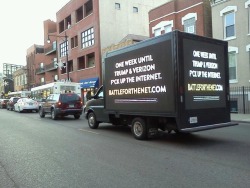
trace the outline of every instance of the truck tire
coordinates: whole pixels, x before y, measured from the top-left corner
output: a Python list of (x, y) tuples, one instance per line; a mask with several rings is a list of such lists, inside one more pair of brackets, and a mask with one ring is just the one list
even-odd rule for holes
[(132, 133), (136, 139), (140, 140), (144, 140), (147, 139), (147, 135), (148, 131), (146, 123), (144, 119), (140, 118), (136, 117), (138, 118), (134, 118), (132, 121), (132, 124), (131, 129)]
[(91, 111), (88, 115), (88, 124), (91, 129), (97, 129), (99, 125), (99, 122), (97, 122), (95, 114), (92, 112)]

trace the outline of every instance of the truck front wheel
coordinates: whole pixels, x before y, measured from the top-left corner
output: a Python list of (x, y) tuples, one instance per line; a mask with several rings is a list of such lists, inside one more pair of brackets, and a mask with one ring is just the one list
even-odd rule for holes
[(91, 129), (97, 129), (99, 125), (99, 122), (97, 122), (95, 114), (92, 112), (91, 111), (88, 115), (88, 124)]
[(144, 119), (140, 118), (134, 118), (132, 122), (131, 130), (135, 138), (139, 140), (143, 140), (147, 139), (147, 135), (148, 129), (147, 131), (147, 126)]

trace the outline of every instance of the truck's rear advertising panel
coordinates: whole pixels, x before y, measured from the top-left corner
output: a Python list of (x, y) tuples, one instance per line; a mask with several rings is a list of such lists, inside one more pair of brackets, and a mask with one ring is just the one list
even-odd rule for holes
[(114, 53), (109, 54), (105, 60), (105, 78), (104, 82), (105, 90), (105, 105), (107, 110), (116, 110), (130, 112), (149, 112), (154, 113), (171, 112), (175, 112), (174, 87), (174, 75), (172, 59), (172, 44), (171, 35), (166, 35), (155, 40), (149, 40), (133, 46), (123, 49)]
[(180, 34), (180, 45), (182, 50), (180, 53), (180, 61), (182, 69), (181, 74), (183, 75), (184, 91), (184, 105), (181, 113), (182, 119), (181, 123), (178, 125), (182, 128), (193, 128), (201, 126), (216, 125), (230, 122), (229, 101), (228, 95), (229, 91), (228, 75), (227, 42), (197, 36)]
[(226, 107), (226, 84), (225, 57), (225, 47), (221, 45), (206, 42), (190, 40), (191, 39), (183, 39), (183, 47), (184, 61), (185, 99), (186, 110), (194, 109), (198, 109), (217, 108)]

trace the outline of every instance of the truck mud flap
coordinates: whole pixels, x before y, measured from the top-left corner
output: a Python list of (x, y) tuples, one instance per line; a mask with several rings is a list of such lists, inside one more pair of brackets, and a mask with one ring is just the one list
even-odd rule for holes
[(234, 126), (239, 124), (237, 123), (229, 122), (227, 123), (215, 124), (202, 126), (191, 128), (186, 128), (178, 130), (181, 132), (196, 132), (206, 130), (215, 129), (225, 127)]

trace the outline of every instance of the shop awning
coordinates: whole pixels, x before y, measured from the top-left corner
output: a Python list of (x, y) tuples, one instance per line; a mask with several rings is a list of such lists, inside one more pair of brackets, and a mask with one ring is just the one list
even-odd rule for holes
[(93, 77), (95, 78), (91, 78), (80, 80), (81, 86), (81, 88), (84, 88), (82, 89), (87, 88), (95, 88), (99, 87), (99, 78), (97, 77)]

